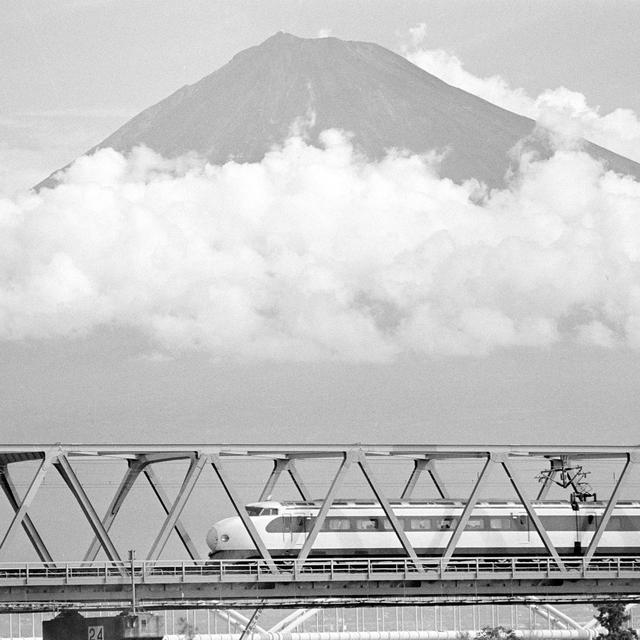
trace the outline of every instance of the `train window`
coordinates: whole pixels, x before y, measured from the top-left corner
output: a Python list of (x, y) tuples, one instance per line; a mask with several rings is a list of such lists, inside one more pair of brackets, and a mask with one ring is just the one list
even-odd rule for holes
[(362, 518), (356, 520), (356, 525), (357, 529), (362, 530), (375, 530), (379, 528), (379, 523), (377, 518)]
[(271, 520), (266, 526), (266, 532), (287, 532), (291, 531), (291, 518), (285, 518), (282, 517)]
[(449, 517), (445, 517), (437, 521), (437, 528), (440, 530), (448, 530), (454, 528), (457, 522), (456, 518)]
[(489, 521), (490, 525), (490, 529), (498, 530), (511, 529), (511, 522), (509, 518), (490, 518)]
[(431, 530), (431, 519), (427, 518), (410, 518), (410, 530)]
[(466, 530), (482, 530), (484, 527), (484, 518), (470, 518), (467, 523)]
[(351, 528), (349, 519), (345, 518), (332, 518), (328, 520), (329, 530), (348, 530)]
[(259, 507), (252, 506), (248, 506), (247, 505), (246, 510), (249, 516), (257, 516), (261, 514), (262, 509)]
[(282, 516), (269, 521), (266, 526), (266, 531), (271, 533), (278, 532), (305, 532), (310, 530), (312, 525), (312, 519), (301, 516), (290, 516), (282, 517)]
[(312, 523), (311, 519), (303, 516), (296, 516), (291, 518), (290, 519), (290, 527), (293, 532), (304, 532), (311, 529)]
[(639, 518), (631, 516), (625, 515), (620, 516), (612, 517), (607, 527), (608, 530), (631, 531), (637, 531), (639, 527)]
[[(388, 518), (384, 518), (382, 521), (383, 525), (384, 530), (393, 530), (392, 524)], [(398, 522), (400, 526), (400, 528), (404, 530), (406, 528), (405, 521), (403, 518), (398, 518)]]

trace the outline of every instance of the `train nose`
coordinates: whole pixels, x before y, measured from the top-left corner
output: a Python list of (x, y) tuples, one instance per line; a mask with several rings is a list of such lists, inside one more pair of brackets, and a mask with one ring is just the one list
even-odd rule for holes
[(230, 537), (228, 534), (223, 531), (220, 531), (219, 527), (213, 525), (208, 532), (206, 536), (206, 540), (207, 544), (211, 551), (211, 555), (221, 550), (225, 547), (225, 543), (229, 541)]
[(206, 542), (209, 548), (212, 552), (216, 552), (219, 542), (219, 535), (216, 527), (212, 527), (208, 532), (206, 536)]

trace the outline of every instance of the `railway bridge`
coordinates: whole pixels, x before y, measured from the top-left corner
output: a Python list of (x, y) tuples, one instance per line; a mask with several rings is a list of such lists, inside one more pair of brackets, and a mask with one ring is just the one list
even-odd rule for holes
[[(50, 612), (68, 608), (93, 611), (121, 609), (133, 600), (146, 609), (241, 609), (524, 604), (534, 606), (614, 600), (634, 602), (640, 599), (640, 558), (630, 554), (601, 554), (599, 545), (619, 501), (638, 498), (637, 470), (640, 447), (600, 446), (343, 445), (185, 444), (165, 445), (53, 444), (0, 446), (0, 484), (6, 497), (0, 543), (0, 612)], [(403, 551), (402, 557), (315, 557), (314, 546), (332, 505), (347, 496), (367, 494), (382, 509)], [(525, 510), (544, 554), (462, 557), (456, 550), (476, 506), (491, 493)], [(316, 502), (318, 513), (295, 559), (273, 557), (245, 508), (247, 502), (292, 498)], [(424, 557), (414, 549), (393, 507), (400, 500), (452, 500), (453, 494), (462, 508), (445, 546), (437, 557)], [(554, 494), (576, 504), (598, 498), (603, 512), (586, 544), (571, 555), (558, 551), (533, 504)], [(252, 559), (208, 559), (204, 539), (209, 526), (224, 515), (237, 515), (255, 548)], [(585, 485), (586, 472), (592, 472), (594, 489)], [(126, 554), (136, 548), (137, 559)]]

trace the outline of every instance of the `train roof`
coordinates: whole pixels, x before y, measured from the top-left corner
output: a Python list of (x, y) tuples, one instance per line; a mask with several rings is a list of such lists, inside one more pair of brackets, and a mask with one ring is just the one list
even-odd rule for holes
[[(433, 500), (389, 500), (389, 504), (395, 507), (424, 507), (428, 506), (439, 507), (445, 507), (449, 506), (460, 507), (465, 505), (467, 501), (460, 499), (435, 499)], [(322, 499), (308, 501), (273, 501), (273, 500), (250, 503), (250, 506), (266, 508), (282, 507), (289, 508), (299, 508), (320, 507), (323, 503)], [(374, 500), (351, 499), (333, 500), (332, 507), (350, 507), (355, 508), (380, 507), (380, 503)], [(521, 502), (514, 500), (483, 500), (476, 502), (475, 507), (524, 507)], [(565, 507), (571, 504), (569, 500), (532, 500), (532, 504), (540, 506), (550, 507), (557, 506)], [(579, 503), (586, 507), (591, 506), (604, 507), (609, 501), (592, 501)], [(632, 501), (618, 500), (616, 506), (640, 506), (640, 501)]]

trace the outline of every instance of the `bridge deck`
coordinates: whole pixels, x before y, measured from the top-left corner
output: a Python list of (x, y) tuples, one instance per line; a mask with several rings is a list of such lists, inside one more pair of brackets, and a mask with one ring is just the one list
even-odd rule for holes
[[(276, 560), (277, 573), (263, 560), (186, 561), (182, 562), (146, 561), (133, 563), (133, 579), (140, 604), (149, 608), (165, 606), (247, 607), (254, 606), (271, 607), (382, 604), (426, 604), (502, 602), (590, 602), (609, 599), (640, 600), (640, 557), (595, 558), (588, 562), (581, 558), (564, 558), (563, 570), (549, 557), (485, 558), (454, 558), (445, 564), (441, 559), (421, 559), (418, 567), (412, 560), (402, 558), (311, 559), (302, 564), (292, 560)], [(47, 611), (67, 606), (78, 608), (120, 608), (130, 598), (132, 577), (130, 564), (109, 562), (69, 562), (65, 563), (4, 563), (0, 565), (0, 598), (3, 610)]]

